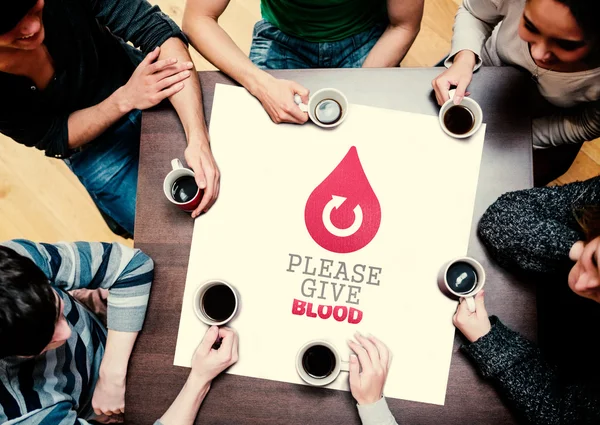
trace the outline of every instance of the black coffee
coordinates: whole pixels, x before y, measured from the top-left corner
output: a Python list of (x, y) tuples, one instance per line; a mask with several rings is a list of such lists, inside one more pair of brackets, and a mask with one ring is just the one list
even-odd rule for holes
[(460, 261), (451, 265), (446, 272), (446, 279), (450, 288), (455, 292), (461, 294), (466, 294), (472, 291), (476, 287), (478, 278), (476, 271), (471, 265), (465, 262)]
[(205, 314), (212, 320), (219, 322), (226, 320), (234, 313), (236, 305), (236, 300), (232, 289), (225, 285), (221, 284), (213, 285), (205, 291), (202, 300), (202, 308)]
[(188, 201), (192, 200), (198, 191), (198, 187), (193, 176), (184, 176), (177, 179), (173, 184), (171, 189), (171, 193), (173, 198), (176, 202), (183, 203), (190, 202)]
[(474, 127), (475, 119), (473, 113), (467, 108), (461, 105), (456, 105), (449, 108), (445, 113), (443, 118), (445, 127), (452, 133), (455, 134), (460, 135), (468, 133)]
[(334, 370), (336, 366), (336, 359), (334, 354), (331, 349), (323, 345), (314, 345), (306, 350), (302, 358), (302, 365), (307, 374), (314, 378), (320, 379), (329, 376)]
[(342, 116), (342, 110), (341, 106), (338, 102), (333, 99), (324, 99), (317, 104), (315, 108), (315, 116), (320, 123), (327, 124), (333, 124), (340, 120)]

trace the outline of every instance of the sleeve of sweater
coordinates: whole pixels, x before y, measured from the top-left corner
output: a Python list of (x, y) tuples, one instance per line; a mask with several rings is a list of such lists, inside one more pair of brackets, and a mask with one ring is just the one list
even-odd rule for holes
[(479, 223), (478, 232), (481, 239), (493, 257), (503, 266), (535, 272), (549, 272), (557, 270), (568, 261), (569, 250), (575, 242), (583, 239), (583, 234), (575, 217), (577, 211), (586, 206), (600, 206), (600, 176), (585, 181), (572, 183), (561, 186), (535, 188), (506, 193), (490, 206), (483, 215)]
[(109, 291), (107, 311), (108, 329), (125, 332), (136, 332), (141, 330), (145, 317), (153, 276), (153, 261), (139, 249), (133, 249), (117, 243), (95, 243), (83, 242), (50, 244), (36, 243), (25, 240), (15, 240), (3, 243), (3, 245), (30, 259), (46, 274), (52, 286), (68, 291), (81, 288), (94, 289), (103, 288)]
[(384, 396), (380, 400), (374, 403), (366, 405), (357, 405), (358, 412), (361, 420), (362, 425), (398, 425), (388, 406)]
[(476, 341), (461, 348), (474, 363), (481, 375), (490, 380), (499, 392), (504, 395), (515, 412), (530, 424), (549, 425), (569, 424), (571, 425), (600, 423), (600, 391), (599, 387), (571, 386), (562, 383), (553, 369), (546, 364), (539, 350), (535, 345), (503, 325), (497, 317), (491, 315), (492, 329), (488, 334)]
[(532, 128), (534, 141), (534, 145), (548, 147), (566, 144), (574, 144), (581, 143), (592, 140), (600, 136), (600, 101), (589, 103), (551, 115), (534, 119), (532, 123)]
[(463, 4), (459, 8), (455, 17), (453, 31), (451, 51), (444, 64), (447, 68), (451, 66), (455, 55), (462, 50), (472, 50), (476, 55), (476, 63), (475, 70), (481, 66), (481, 61), (480, 57), (482, 48), (487, 40), (491, 35), (494, 28), (504, 17), (502, 9), (503, 4), (503, 0), (463, 0)]
[(150, 52), (170, 38), (177, 37), (187, 44), (187, 38), (171, 18), (162, 12), (158, 6), (152, 6), (147, 0), (88, 0), (91, 4), (97, 19), (117, 36), (139, 48), (146, 54)]

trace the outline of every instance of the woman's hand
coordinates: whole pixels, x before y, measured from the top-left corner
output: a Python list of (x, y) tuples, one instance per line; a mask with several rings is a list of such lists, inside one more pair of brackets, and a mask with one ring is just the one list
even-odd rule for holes
[(432, 81), (432, 86), (434, 90), (437, 102), (441, 107), (449, 98), (449, 91), (451, 86), (456, 86), (456, 91), (453, 100), (455, 104), (459, 104), (465, 96), (469, 94), (466, 90), (471, 81), (473, 73), (473, 69), (476, 63), (476, 56), (471, 50), (463, 50), (455, 55), (452, 66), (445, 71)]
[(491, 324), (484, 303), (484, 292), (483, 290), (475, 295), (476, 312), (469, 311), (467, 304), (464, 298), (461, 298), (459, 305), (455, 314), (453, 317), (453, 323), (463, 334), (470, 342), (474, 342), (488, 333), (491, 329)]

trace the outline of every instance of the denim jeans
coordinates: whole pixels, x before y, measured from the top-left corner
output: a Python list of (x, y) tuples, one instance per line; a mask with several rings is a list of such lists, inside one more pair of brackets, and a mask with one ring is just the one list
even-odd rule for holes
[(356, 68), (361, 67), (367, 56), (386, 28), (384, 24), (377, 25), (368, 30), (335, 42), (326, 42), (320, 43), (310, 42), (285, 34), (275, 26), (264, 20), (260, 20), (254, 27), (252, 43), (249, 56), (252, 62), (262, 69), (292, 69), (315, 68)]
[(64, 161), (78, 178), (89, 193), (98, 208), (133, 235), (134, 226), (139, 156), (139, 148), (141, 128), (141, 111), (135, 110), (95, 140), (84, 146), (82, 150)]

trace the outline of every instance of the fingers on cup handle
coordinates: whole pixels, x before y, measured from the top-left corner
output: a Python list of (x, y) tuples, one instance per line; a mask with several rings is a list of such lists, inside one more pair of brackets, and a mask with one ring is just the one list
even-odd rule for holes
[(308, 103), (310, 91), (303, 86), (295, 82), (292, 82), (292, 88), (294, 92), (295, 93), (299, 95), (302, 102), (304, 103)]
[(455, 90), (455, 93), (453, 99), (454, 104), (457, 105), (462, 101), (466, 93), (466, 90), (470, 81), (470, 79), (468, 78), (464, 78), (464, 77), (460, 79), (458, 84)]
[(474, 313), (476, 312), (476, 305), (475, 301), (473, 297), (466, 297), (465, 300), (466, 305), (469, 312)]

